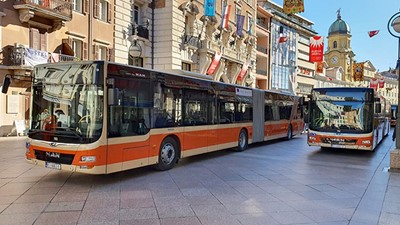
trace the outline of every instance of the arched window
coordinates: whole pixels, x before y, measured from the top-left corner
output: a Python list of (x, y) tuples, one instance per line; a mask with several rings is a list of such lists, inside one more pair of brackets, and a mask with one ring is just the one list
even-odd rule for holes
[(333, 48), (337, 48), (337, 41), (334, 41), (333, 44)]

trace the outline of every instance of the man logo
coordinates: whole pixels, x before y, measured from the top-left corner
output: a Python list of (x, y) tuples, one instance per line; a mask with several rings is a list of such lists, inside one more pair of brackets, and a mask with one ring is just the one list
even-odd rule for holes
[(60, 153), (50, 152), (46, 152), (46, 157), (56, 158), (60, 158)]

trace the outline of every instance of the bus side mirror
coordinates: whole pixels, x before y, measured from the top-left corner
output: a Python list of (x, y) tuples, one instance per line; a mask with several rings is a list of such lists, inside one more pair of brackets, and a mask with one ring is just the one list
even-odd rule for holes
[(8, 89), (11, 83), (11, 78), (9, 76), (5, 76), (3, 82), (1, 90), (2, 93), (6, 94), (8, 91)]

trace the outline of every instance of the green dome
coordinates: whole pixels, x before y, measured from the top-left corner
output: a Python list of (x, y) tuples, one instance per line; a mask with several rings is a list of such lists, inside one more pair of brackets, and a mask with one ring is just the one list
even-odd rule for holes
[(332, 24), (329, 29), (328, 35), (337, 34), (350, 34), (350, 28), (348, 24), (343, 20), (341, 18), (340, 13), (339, 13), (336, 21), (333, 23)]

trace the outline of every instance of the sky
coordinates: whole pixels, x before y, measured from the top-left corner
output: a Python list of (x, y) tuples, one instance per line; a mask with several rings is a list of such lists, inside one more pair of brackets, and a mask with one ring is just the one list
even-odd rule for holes
[[(326, 51), (327, 41), (326, 37), (330, 26), (337, 18), (337, 10), (340, 9), (342, 19), (350, 26), (351, 36), (351, 47), (355, 55), (354, 59), (359, 62), (369, 60), (378, 71), (387, 71), (390, 67), (395, 69), (398, 56), (399, 40), (389, 34), (387, 27), (388, 22), (395, 13), (400, 12), (400, 0), (309, 0), (304, 0), (304, 5), (305, 11), (298, 14), (314, 23), (313, 28), (319, 35), (325, 37), (325, 49)], [(368, 31), (379, 30), (379, 34), (371, 38), (368, 35)], [(271, 0), (281, 6), (283, 5), (283, 0)]]

